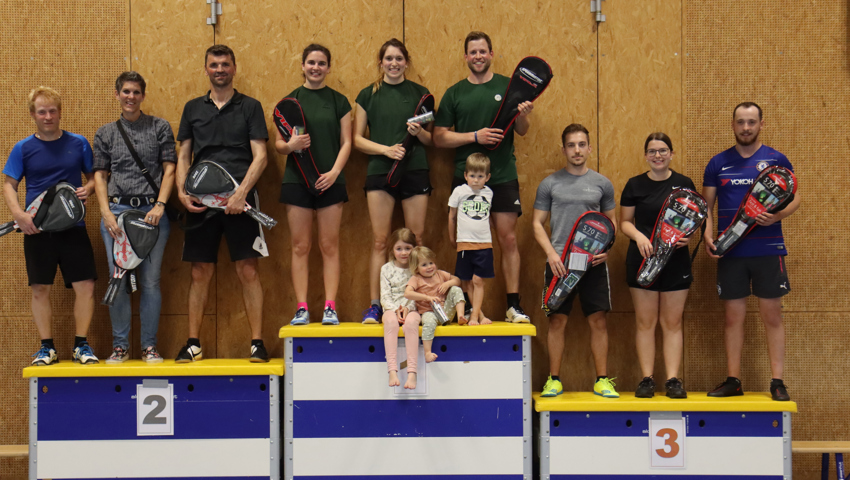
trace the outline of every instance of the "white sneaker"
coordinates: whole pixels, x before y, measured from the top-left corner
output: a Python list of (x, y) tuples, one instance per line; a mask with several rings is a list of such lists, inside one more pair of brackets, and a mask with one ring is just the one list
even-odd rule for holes
[(530, 323), (530, 317), (524, 313), (521, 307), (517, 306), (508, 309), (506, 313), (506, 321), (510, 323)]

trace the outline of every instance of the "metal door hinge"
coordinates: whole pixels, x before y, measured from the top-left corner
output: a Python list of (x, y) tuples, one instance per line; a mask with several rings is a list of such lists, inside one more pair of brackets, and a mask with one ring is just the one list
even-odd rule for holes
[(216, 25), (218, 16), (222, 15), (222, 8), (221, 4), (215, 0), (206, 0), (206, 3), (210, 4), (210, 17), (207, 18), (207, 25)]
[(590, 0), (591, 9), (591, 13), (595, 13), (595, 22), (606, 22), (606, 16), (602, 12), (602, 0)]

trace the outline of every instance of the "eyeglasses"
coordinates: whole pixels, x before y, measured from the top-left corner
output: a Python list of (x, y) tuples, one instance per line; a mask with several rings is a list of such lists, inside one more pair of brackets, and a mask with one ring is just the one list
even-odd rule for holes
[(660, 154), (661, 156), (665, 156), (670, 153), (671, 150), (667, 148), (661, 148), (663, 149), (654, 150), (656, 149), (651, 149), (646, 151), (646, 156), (651, 157), (653, 157), (657, 155), (655, 154)]

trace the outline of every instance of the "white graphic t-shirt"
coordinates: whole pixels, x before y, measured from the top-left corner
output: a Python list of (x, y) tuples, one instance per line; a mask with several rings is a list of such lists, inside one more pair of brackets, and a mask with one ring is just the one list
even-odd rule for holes
[(493, 196), (492, 190), (486, 186), (479, 190), (474, 190), (465, 183), (455, 188), (450, 197), (448, 203), (449, 207), (457, 208), (457, 243), (492, 243), (489, 219)]

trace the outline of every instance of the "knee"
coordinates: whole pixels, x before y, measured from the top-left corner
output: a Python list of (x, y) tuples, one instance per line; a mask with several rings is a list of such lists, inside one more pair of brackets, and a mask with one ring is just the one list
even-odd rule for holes
[(386, 251), (387, 246), (386, 237), (376, 236), (373, 241), (373, 251), (382, 253)]
[(772, 329), (778, 329), (783, 328), (783, 322), (781, 314), (779, 315), (770, 315), (764, 316), (763, 321), (765, 328)]
[(594, 331), (607, 331), (607, 320), (605, 314), (592, 314), (588, 316), (588, 321), (590, 328)]
[(511, 251), (517, 249), (517, 245), (516, 234), (514, 230), (509, 230), (505, 231), (498, 232), (498, 236), (500, 241), (500, 246), (502, 250), (506, 250)]
[[(653, 316), (648, 318), (644, 318), (636, 317), (636, 329), (641, 332), (654, 331), (658, 322), (658, 317)], [(662, 318), (662, 327), (666, 327)]]
[(192, 278), (193, 282), (198, 283), (206, 284), (210, 281), (214, 273), (215, 265), (208, 263), (196, 263), (192, 265)]
[(93, 298), (94, 294), (94, 290), (95, 282), (92, 280), (86, 280), (84, 281), (77, 282), (73, 284), (73, 285), (77, 298), (88, 299)]
[(51, 285), (34, 284), (31, 286), (33, 299), (39, 301), (48, 300), (51, 287)]
[(320, 240), (320, 250), (324, 256), (334, 256), (338, 254), (338, 249), (339, 237), (335, 235), (333, 236), (326, 236)]
[(549, 332), (563, 334), (567, 323), (567, 317), (563, 315), (551, 315), (548, 320), (549, 327)]
[(293, 240), (291, 248), (293, 256), (300, 257), (305, 257), (309, 255), (311, 248), (311, 241)]
[(257, 281), (259, 277), (257, 267), (254, 263), (250, 262), (237, 262), (236, 267), (237, 275), (239, 279), (243, 284), (248, 283), (252, 283)]
[(473, 275), (472, 282), (473, 285), (476, 289), (484, 286), (484, 279), (476, 275)]
[(663, 330), (670, 333), (679, 333), (682, 329), (682, 317), (671, 317), (669, 318), (662, 316), (660, 320), (661, 325)]

